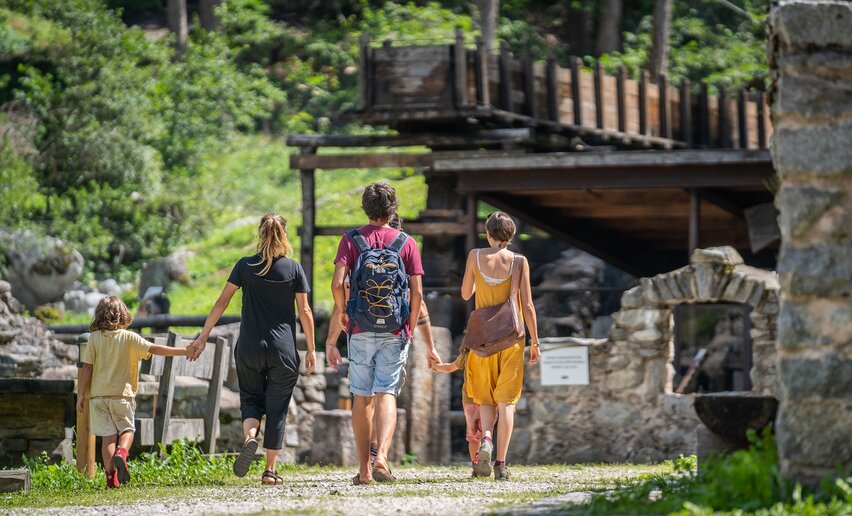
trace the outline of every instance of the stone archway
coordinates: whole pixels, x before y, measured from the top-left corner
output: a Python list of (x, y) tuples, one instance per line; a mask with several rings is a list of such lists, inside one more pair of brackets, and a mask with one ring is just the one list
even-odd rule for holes
[(672, 311), (675, 306), (684, 304), (725, 302), (746, 304), (752, 307), (750, 314), (753, 361), (751, 372), (752, 392), (775, 395), (776, 369), (775, 342), (779, 284), (775, 273), (745, 265), (740, 255), (731, 246), (695, 250), (690, 257), (690, 264), (677, 270), (640, 280), (640, 285), (624, 293), (621, 302), (621, 310), (612, 315), (613, 323), (608, 336), (614, 347), (625, 347), (649, 361), (660, 362), (646, 364), (644, 369), (666, 371), (659, 379), (660, 392), (672, 393), (673, 365)]

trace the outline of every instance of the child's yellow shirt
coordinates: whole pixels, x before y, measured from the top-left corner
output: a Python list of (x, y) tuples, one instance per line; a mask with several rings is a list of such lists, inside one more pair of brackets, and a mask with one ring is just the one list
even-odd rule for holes
[(134, 398), (138, 389), (139, 361), (151, 357), (150, 348), (152, 344), (137, 334), (126, 330), (96, 331), (91, 333), (88, 343), (83, 353), (82, 362), (93, 365), (93, 373), (89, 397), (106, 397), (110, 396)]

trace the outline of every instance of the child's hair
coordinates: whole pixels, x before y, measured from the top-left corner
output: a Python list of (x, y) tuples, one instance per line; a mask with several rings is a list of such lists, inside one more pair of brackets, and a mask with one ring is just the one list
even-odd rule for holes
[(403, 230), (402, 225), (403, 221), (398, 214), (394, 213), (390, 217), (388, 221), (388, 225), (392, 228), (401, 231)]
[(112, 331), (127, 328), (133, 320), (126, 306), (120, 299), (115, 296), (108, 296), (101, 299), (95, 309), (94, 316), (90, 326), (90, 331)]
[(494, 239), (501, 242), (509, 242), (514, 237), (516, 230), (515, 224), (511, 217), (504, 212), (499, 211), (493, 213), (487, 218), (485, 226), (487, 231), (491, 236)]
[(253, 265), (265, 264), (262, 270), (258, 275), (262, 276), (268, 273), (275, 259), (282, 256), (288, 256), (292, 254), (292, 247), (287, 239), (286, 228), (287, 220), (275, 213), (267, 213), (261, 220), (258, 229), (258, 238), (257, 251), (261, 258), (261, 261)]
[(366, 187), (362, 196), (362, 208), (370, 220), (387, 220), (395, 213), (399, 205), (394, 188), (387, 184), (382, 182), (375, 182)]

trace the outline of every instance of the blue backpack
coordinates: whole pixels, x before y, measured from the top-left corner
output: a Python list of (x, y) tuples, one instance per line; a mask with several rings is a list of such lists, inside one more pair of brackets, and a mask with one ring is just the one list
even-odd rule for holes
[(372, 248), (357, 229), (347, 232), (360, 253), (350, 276), (350, 296), (347, 306), (347, 313), (350, 319), (350, 336), (352, 327), (355, 323), (363, 331), (382, 333), (389, 333), (401, 330), (405, 335), (405, 325), (410, 313), (408, 294), (408, 277), (400, 253), (408, 238), (405, 233), (400, 232), (390, 245), (381, 249)]

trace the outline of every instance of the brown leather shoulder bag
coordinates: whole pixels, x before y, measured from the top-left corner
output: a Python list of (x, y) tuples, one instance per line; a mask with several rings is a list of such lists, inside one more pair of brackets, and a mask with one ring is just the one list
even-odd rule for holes
[(509, 348), (525, 337), (525, 331), (524, 324), (521, 318), (518, 303), (518, 294), (521, 275), (522, 261), (522, 255), (515, 254), (512, 268), (511, 285), (508, 299), (504, 302), (497, 305), (476, 309), (470, 314), (462, 343), (462, 347), (474, 352), (481, 357), (487, 357)]

